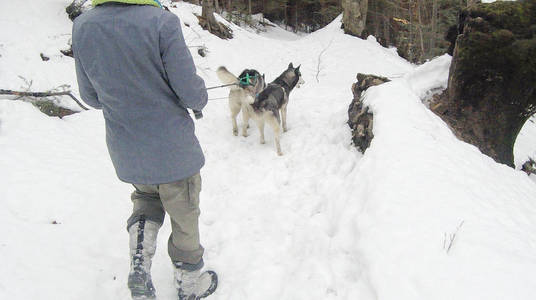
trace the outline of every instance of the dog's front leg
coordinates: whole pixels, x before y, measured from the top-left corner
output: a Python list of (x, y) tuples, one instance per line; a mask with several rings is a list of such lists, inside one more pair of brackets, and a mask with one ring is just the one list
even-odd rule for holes
[(260, 119), (259, 117), (257, 121), (256, 119), (256, 123), (260, 133), (260, 144), (265, 144), (264, 129), (264, 123), (265, 125), (264, 119), (262, 116)]
[(288, 131), (287, 126), (287, 121), (286, 123), (287, 115), (287, 104), (284, 104), (281, 109), (281, 113), (282, 121), (283, 132), (287, 132)]
[(233, 116), (232, 119), (233, 130), (233, 134), (234, 136), (238, 136), (238, 127), (237, 123), (236, 116)]
[(280, 135), (276, 135), (275, 140), (276, 150), (278, 155), (281, 156), (283, 155), (282, 150), (281, 152), (280, 139)]
[(245, 137), (249, 136), (248, 135), (247, 130), (249, 127), (249, 121), (250, 117), (249, 112), (247, 109), (242, 109), (243, 124), (242, 125), (242, 135)]
[(283, 155), (280, 144), (281, 129), (279, 121), (272, 115), (270, 115), (267, 119), (267, 120), (269, 124), (272, 128), (274, 132), (275, 143), (276, 149), (278, 155), (281, 156)]
[(231, 113), (232, 124), (233, 128), (233, 135), (238, 136), (238, 128), (237, 121), (236, 119), (239, 113), (240, 113), (241, 107), (240, 105), (235, 102), (237, 101), (231, 101), (230, 99), (229, 105)]

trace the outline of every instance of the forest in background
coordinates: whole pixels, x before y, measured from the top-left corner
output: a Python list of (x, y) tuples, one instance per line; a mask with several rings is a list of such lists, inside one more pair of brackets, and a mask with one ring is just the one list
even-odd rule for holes
[[(360, 37), (365, 38), (369, 35), (375, 36), (382, 45), (387, 47), (392, 46), (396, 47), (400, 56), (414, 63), (421, 63), (436, 56), (447, 53), (451, 43), (445, 39), (449, 31), (455, 32), (458, 15), (461, 9), (467, 6), (467, 0), (356, 0), (355, 2), (367, 1), (366, 18), (366, 26)], [(247, 23), (251, 21), (251, 16), (260, 13), (269, 20), (296, 32), (312, 32), (325, 26), (344, 11), (340, 0), (206, 0), (213, 1), (217, 12), (223, 15), (230, 21), (237, 23)], [(187, 2), (202, 4), (202, 0), (188, 0)]]

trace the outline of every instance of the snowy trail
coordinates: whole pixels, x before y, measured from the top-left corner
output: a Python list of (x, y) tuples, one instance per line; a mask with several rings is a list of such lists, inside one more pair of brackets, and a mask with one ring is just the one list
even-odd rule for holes
[[(275, 41), (270, 55), (279, 59), (279, 63), (257, 67), (267, 74), (268, 82), (276, 77), (290, 61), (301, 63), (306, 85), (290, 94), (289, 115), (289, 131), (282, 136), (283, 157), (277, 157), (274, 148), (272, 131), (266, 127), (266, 144), (260, 146), (258, 130), (252, 121), (248, 138), (232, 136), (226, 101), (210, 104), (206, 111), (208, 118), (199, 123), (198, 133), (206, 151), (207, 165), (204, 175), (205, 191), (202, 198), (211, 215), (204, 216), (208, 243), (217, 245), (217, 257), (226, 262), (233, 261), (239, 268), (229, 271), (220, 292), (228, 299), (337, 299), (350, 297), (356, 290), (348, 287), (354, 285), (363, 270), (355, 267), (359, 262), (352, 239), (345, 241), (349, 233), (340, 229), (340, 218), (351, 196), (342, 191), (359, 188), (359, 182), (348, 184), (348, 176), (356, 166), (361, 156), (350, 144), (350, 131), (346, 124), (348, 103), (352, 96), (350, 89), (355, 77), (356, 69), (345, 64), (341, 57), (354, 59), (367, 55), (375, 55), (367, 46), (355, 48), (354, 54), (340, 48), (348, 42), (344, 37), (325, 32), (315, 38), (307, 37), (293, 42)], [(357, 70), (374, 73), (380, 71), (385, 75), (407, 71), (410, 67), (399, 60), (394, 64), (363, 63)], [(249, 66), (242, 61), (237, 61), (229, 67), (236, 70)], [(322, 51), (319, 76), (320, 84), (316, 80), (319, 55)], [(388, 60), (393, 54), (388, 52), (377, 56)], [(255, 41), (249, 41), (249, 51), (256, 48)], [(229, 239), (229, 227), (236, 234), (236, 238)], [(359, 40), (359, 42), (376, 48), (373, 43)], [(242, 281), (244, 277), (248, 278), (247, 284)], [(228, 57), (217, 62), (229, 61)], [(212, 186), (218, 187), (213, 193)], [(226, 210), (230, 215), (221, 214)], [(211, 137), (204, 141), (203, 136)]]
[[(226, 275), (231, 275), (223, 285), (221, 292), (230, 289), (229, 298), (241, 298), (238, 286), (255, 294), (247, 294), (254, 300), (263, 297), (279, 299), (308, 299), (312, 291), (297, 291), (289, 287), (282, 290), (263, 285), (267, 281), (284, 288), (289, 282), (307, 287), (312, 277), (316, 282), (319, 296), (328, 290), (330, 275), (324, 258), (333, 256), (328, 246), (336, 222), (330, 214), (329, 202), (336, 202), (340, 194), (337, 190), (346, 174), (355, 164), (360, 155), (349, 145), (349, 131), (341, 133), (339, 128), (344, 125), (344, 108), (333, 114), (333, 103), (338, 99), (328, 99), (295, 93), (290, 95), (292, 103), (289, 107), (289, 131), (283, 134), (282, 147), (285, 155), (279, 159), (275, 152), (272, 133), (267, 127), (266, 134), (267, 144), (259, 145), (257, 128), (252, 121), (249, 138), (232, 136), (226, 104), (217, 106), (225, 112), (222, 119), (210, 121), (219, 123), (219, 132), (211, 134), (210, 141), (200, 140), (206, 146), (207, 166), (204, 175), (205, 191), (202, 196), (210, 215), (205, 215), (203, 223), (208, 226), (206, 233), (207, 247), (220, 248), (215, 256), (223, 261), (236, 260), (237, 270), (232, 270)], [(317, 114), (311, 118), (311, 109), (304, 113), (302, 106), (313, 106)], [(242, 280), (246, 273), (251, 286), (244, 286)], [(207, 136), (203, 131), (206, 126), (199, 126), (199, 136)], [(303, 269), (315, 266), (312, 272), (303, 273)], [(236, 234), (236, 239), (229, 235), (229, 229)], [(340, 158), (338, 163), (333, 164), (333, 157)], [(355, 157), (349, 161), (345, 161), (344, 157)], [(293, 96), (301, 99), (293, 102)], [(241, 253), (240, 257), (236, 257), (236, 252)], [(208, 128), (215, 128), (212, 123)]]

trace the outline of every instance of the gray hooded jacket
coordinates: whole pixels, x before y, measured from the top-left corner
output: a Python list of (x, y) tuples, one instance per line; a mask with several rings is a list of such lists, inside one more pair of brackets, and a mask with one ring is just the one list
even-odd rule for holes
[(73, 25), (73, 50), (80, 95), (87, 104), (103, 111), (106, 127), (106, 140), (110, 156), (119, 178), (125, 182), (141, 184), (158, 184), (174, 182), (197, 174), (204, 164), (204, 156), (194, 132), (194, 124), (186, 109), (202, 110), (208, 101), (204, 82), (196, 73), (195, 65), (183, 37), (178, 16), (154, 6), (110, 3), (100, 5), (78, 17)]

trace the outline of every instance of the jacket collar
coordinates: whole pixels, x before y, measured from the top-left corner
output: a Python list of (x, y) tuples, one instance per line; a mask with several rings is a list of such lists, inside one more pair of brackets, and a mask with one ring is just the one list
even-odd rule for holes
[(159, 0), (92, 0), (92, 3), (94, 7), (98, 5), (106, 3), (115, 2), (129, 4), (146, 5), (150, 5), (162, 8), (162, 6)]

